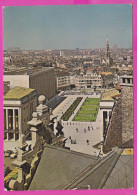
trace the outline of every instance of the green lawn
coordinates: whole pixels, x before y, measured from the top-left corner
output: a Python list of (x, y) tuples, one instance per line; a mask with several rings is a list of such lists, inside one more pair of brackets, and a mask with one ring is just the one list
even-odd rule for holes
[(99, 103), (100, 99), (98, 98), (86, 98), (85, 102), (83, 104), (80, 108), (78, 112), (74, 118), (73, 121), (79, 121), (88, 122), (92, 122), (96, 121), (97, 113), (98, 115)]

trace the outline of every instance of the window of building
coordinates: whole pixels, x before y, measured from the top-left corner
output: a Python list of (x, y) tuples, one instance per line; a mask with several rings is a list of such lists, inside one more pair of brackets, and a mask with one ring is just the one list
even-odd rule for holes
[(130, 84), (130, 78), (127, 79), (128, 84)]
[(14, 110), (10, 109), (8, 111), (8, 128), (9, 130), (13, 129), (13, 111)]
[(19, 110), (15, 109), (15, 129), (18, 129), (18, 111)]
[(125, 78), (123, 78), (123, 83), (125, 83)]

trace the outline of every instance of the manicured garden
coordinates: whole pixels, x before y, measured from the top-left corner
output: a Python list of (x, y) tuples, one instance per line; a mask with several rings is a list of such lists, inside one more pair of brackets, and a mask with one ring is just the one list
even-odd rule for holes
[(83, 104), (80, 108), (76, 115), (75, 116), (73, 120), (74, 121), (92, 122), (96, 121), (97, 113), (98, 115), (99, 103), (100, 99), (98, 98), (86, 98), (86, 99)]
[(73, 113), (83, 98), (81, 97), (80, 97), (76, 98), (76, 99), (66, 111), (62, 116), (61, 119), (65, 121), (67, 121)]

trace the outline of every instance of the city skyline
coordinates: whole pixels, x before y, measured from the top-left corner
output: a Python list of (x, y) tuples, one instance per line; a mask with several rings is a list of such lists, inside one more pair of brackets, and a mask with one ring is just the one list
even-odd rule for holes
[(117, 44), (119, 48), (132, 48), (132, 6), (129, 4), (120, 5), (83, 5), (51, 6), (9, 7), (5, 7), (3, 10), (3, 41), (4, 49), (11, 47), (21, 47), (21, 49), (31, 50), (52, 49), (73, 49), (77, 48), (82, 49), (105, 48), (105, 41), (108, 34), (110, 47)]

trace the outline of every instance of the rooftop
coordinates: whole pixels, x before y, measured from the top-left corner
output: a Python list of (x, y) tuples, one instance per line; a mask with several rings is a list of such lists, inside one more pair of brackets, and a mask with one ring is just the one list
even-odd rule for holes
[(100, 72), (97, 74), (104, 75), (112, 75), (114, 73), (110, 72)]
[(4, 97), (4, 100), (19, 100), (24, 97), (28, 95), (32, 92), (36, 90), (34, 89), (20, 87), (16, 87), (8, 91)]
[(103, 94), (102, 92), (101, 100), (113, 100), (113, 101), (115, 100), (111, 97), (118, 95), (119, 95), (119, 91), (115, 89), (110, 89), (106, 90)]
[(46, 145), (44, 149), (42, 157), (38, 167), (31, 184), (29, 190), (60, 190), (69, 183), (77, 176), (82, 172), (90, 165), (96, 162), (97, 158), (96, 157), (80, 153), (57, 147), (48, 145)]
[(17, 71), (17, 70), (12, 71), (8, 72), (4, 72), (4, 75), (33, 75), (44, 71), (48, 71), (54, 68), (52, 67), (38, 67), (34, 68), (30, 68), (32, 69), (27, 68), (23, 70), (21, 69)]
[[(46, 145), (40, 162), (37, 169), (33, 179), (29, 188), (29, 190), (56, 190), (79, 189), (86, 189), (87, 185), (91, 189), (99, 189), (106, 188), (110, 189), (110, 188), (114, 189), (121, 188), (133, 188), (133, 155), (121, 155), (123, 150), (119, 148), (114, 148), (112, 152), (110, 152), (107, 156), (102, 159), (76, 152), (60, 148), (54, 146)], [(126, 171), (125, 169), (126, 166)]]

